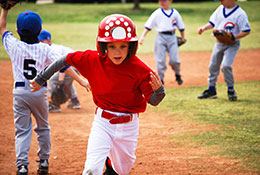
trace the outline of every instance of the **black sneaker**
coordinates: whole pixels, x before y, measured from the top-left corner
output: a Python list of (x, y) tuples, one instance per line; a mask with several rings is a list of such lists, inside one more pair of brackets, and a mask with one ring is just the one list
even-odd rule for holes
[(175, 77), (176, 75), (176, 80), (179, 86), (180, 85), (184, 82), (183, 81), (181, 78), (181, 75), (177, 75), (176, 73)]
[(43, 160), (44, 159), (41, 159), (37, 162), (39, 162), (39, 166), (37, 171), (38, 175), (48, 175), (49, 164), (47, 159)]
[(235, 90), (231, 90), (233, 91), (228, 91), (228, 97), (230, 101), (237, 101), (237, 96)]
[(52, 113), (56, 113), (61, 112), (61, 110), (60, 106), (56, 105), (51, 102), (49, 104), (49, 112)]
[(106, 168), (104, 173), (102, 174), (105, 175), (118, 175), (109, 164), (109, 162), (108, 164), (109, 158), (107, 157), (105, 165), (106, 165)]
[(198, 96), (198, 99), (202, 99), (213, 98), (217, 98), (217, 94), (215, 90), (205, 90), (202, 94)]
[(16, 174), (19, 175), (28, 175), (28, 169), (26, 165), (23, 165), (19, 166), (17, 171)]
[(80, 107), (80, 104), (78, 100), (74, 101), (70, 101), (67, 105), (67, 108), (76, 109), (80, 109), (81, 105)]

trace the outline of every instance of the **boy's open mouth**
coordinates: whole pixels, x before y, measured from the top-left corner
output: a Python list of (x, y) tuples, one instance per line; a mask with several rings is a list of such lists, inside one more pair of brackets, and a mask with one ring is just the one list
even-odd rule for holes
[(114, 57), (114, 59), (120, 60), (122, 57)]

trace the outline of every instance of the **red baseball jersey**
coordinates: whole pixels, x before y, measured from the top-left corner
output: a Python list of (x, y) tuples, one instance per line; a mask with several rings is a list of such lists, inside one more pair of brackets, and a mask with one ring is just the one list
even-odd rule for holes
[(124, 61), (120, 65), (116, 65), (106, 56), (100, 56), (97, 51), (88, 50), (83, 52), (80, 51), (68, 54), (68, 55), (65, 61), (69, 64), (75, 67), (81, 74), (83, 76), (88, 79), (92, 92), (94, 103), (99, 107), (103, 109), (118, 112), (131, 113), (135, 113), (144, 112), (146, 108), (147, 103), (150, 99), (153, 92), (153, 90), (149, 82), (151, 81), (150, 76), (151, 69), (146, 65), (136, 56), (132, 56)]

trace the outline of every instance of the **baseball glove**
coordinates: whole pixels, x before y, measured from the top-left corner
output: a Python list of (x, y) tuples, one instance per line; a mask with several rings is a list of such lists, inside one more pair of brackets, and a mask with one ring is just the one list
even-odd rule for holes
[(68, 91), (68, 87), (63, 83), (58, 83), (53, 91), (51, 97), (51, 101), (52, 99), (53, 104), (58, 105), (62, 104), (66, 102), (68, 100), (69, 96), (67, 92)]
[(1, 7), (6, 10), (9, 10), (10, 9), (18, 3), (22, 1), (20, 0), (0, 0)]
[(184, 44), (186, 43), (186, 39), (183, 41), (181, 37), (177, 36), (177, 40), (178, 46), (179, 47)]
[(231, 44), (235, 43), (235, 38), (233, 34), (231, 33), (229, 33), (223, 30), (215, 30), (214, 28), (213, 33), (213, 35), (216, 37), (219, 42), (226, 44)]

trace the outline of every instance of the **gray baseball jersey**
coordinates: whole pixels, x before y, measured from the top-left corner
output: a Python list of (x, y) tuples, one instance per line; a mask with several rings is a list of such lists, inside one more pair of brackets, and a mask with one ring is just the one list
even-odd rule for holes
[(154, 51), (156, 62), (157, 69), (159, 77), (163, 80), (166, 69), (166, 54), (168, 53), (170, 59), (169, 64), (176, 74), (180, 75), (180, 61), (179, 59), (177, 39), (175, 34), (175, 30), (177, 29), (181, 31), (185, 31), (185, 26), (181, 16), (177, 10), (175, 9), (165, 10), (161, 8), (159, 8), (153, 12), (145, 24), (145, 28), (149, 30), (153, 28), (158, 32), (158, 34), (155, 39), (154, 44)]
[(13, 36), (11, 32), (8, 31), (4, 33), (2, 39), (4, 48), (5, 48), (12, 62), (13, 74), (14, 81), (13, 96), (14, 124), (15, 122), (15, 143), (16, 155), (17, 159), (16, 164), (17, 167), (21, 165), (28, 165), (29, 161), (28, 158), (28, 154), (30, 147), (32, 131), (32, 126), (31, 113), (34, 116), (36, 123), (34, 130), (36, 132), (39, 145), (38, 155), (40, 159), (48, 159), (49, 157), (51, 144), (50, 137), (50, 129), (48, 121), (48, 111), (47, 90), (46, 85), (41, 88), (38, 92), (32, 92), (29, 84), (29, 80), (33, 79), (36, 75), (48, 65), (55, 60), (61, 57), (58, 53), (51, 49), (51, 47), (47, 45), (42, 43), (28, 44), (17, 39)]
[[(233, 87), (234, 83), (234, 79), (233, 75), (232, 66), (233, 63), (240, 46), (240, 40), (236, 40), (234, 44), (229, 45), (221, 43), (217, 41), (213, 49), (209, 66), (209, 74), (208, 81), (210, 86), (216, 86), (217, 78), (219, 74), (220, 66), (222, 63), (222, 69), (224, 76), (225, 81), (228, 87)], [(241, 9), (238, 5), (230, 9), (226, 8), (221, 4), (214, 12), (211, 16), (209, 23), (216, 29), (220, 30), (224, 30), (228, 32), (232, 32), (235, 35), (241, 31), (248, 32), (250, 31), (250, 27), (249, 23), (248, 18), (244, 10)]]

